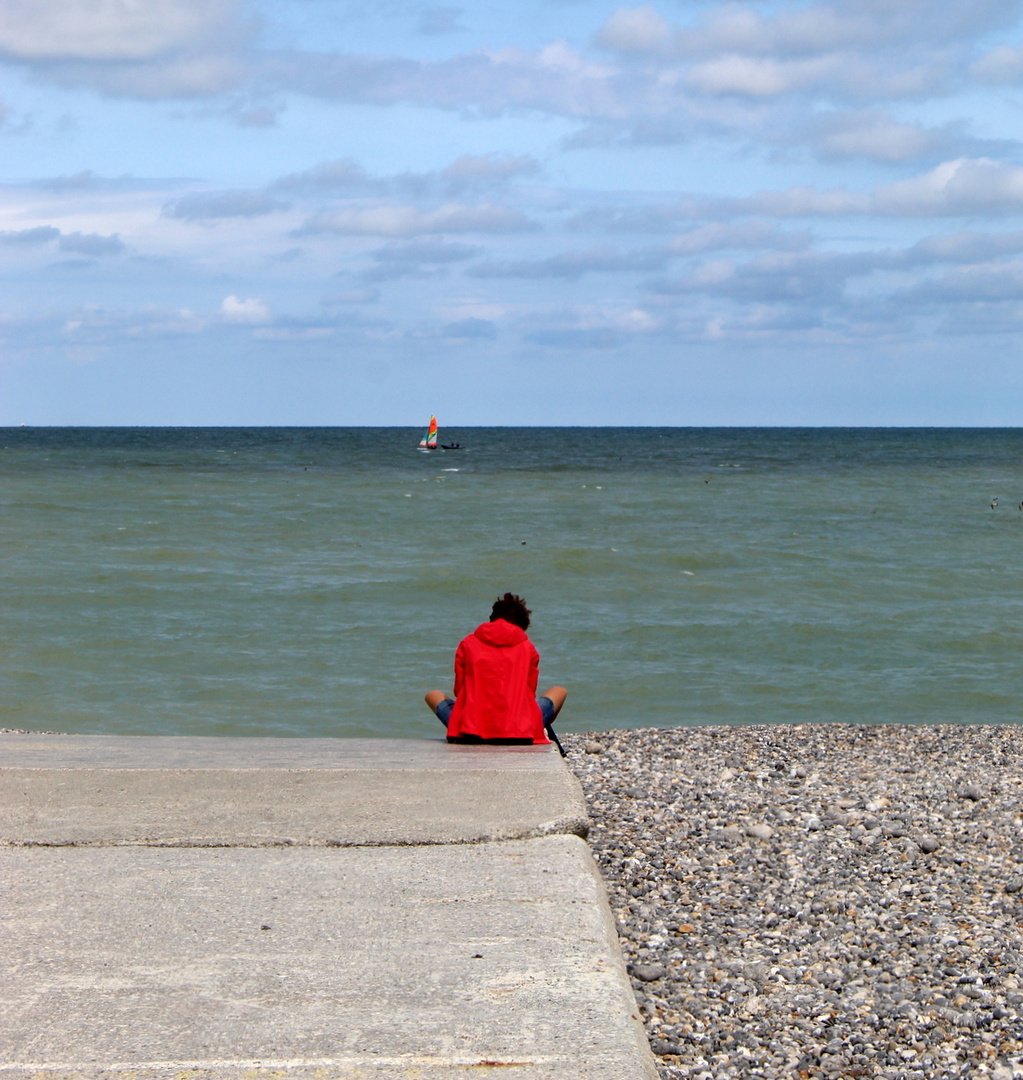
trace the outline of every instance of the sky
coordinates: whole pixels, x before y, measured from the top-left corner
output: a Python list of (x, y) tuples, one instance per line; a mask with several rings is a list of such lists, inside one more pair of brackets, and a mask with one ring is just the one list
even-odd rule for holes
[(0, 0), (0, 424), (382, 424), (501, 425), (1019, 425), (1023, 405), (1023, 0), (842, 0), (770, 3), (674, 0), (628, 7), (598, 0), (474, 0), (449, 6), (393, 0)]

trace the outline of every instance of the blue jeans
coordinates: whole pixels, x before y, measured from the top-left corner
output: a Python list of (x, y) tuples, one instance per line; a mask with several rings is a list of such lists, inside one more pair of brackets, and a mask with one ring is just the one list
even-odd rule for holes
[[(545, 727), (552, 723), (555, 715), (555, 707), (553, 701), (545, 696), (540, 696), (537, 700), (540, 707), (543, 721)], [(446, 728), (455, 703), (453, 699), (445, 698), (436, 706), (435, 713)]]

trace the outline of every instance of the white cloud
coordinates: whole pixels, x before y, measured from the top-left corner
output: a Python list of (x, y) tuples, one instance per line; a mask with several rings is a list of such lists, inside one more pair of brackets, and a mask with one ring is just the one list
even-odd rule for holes
[(214, 219), (232, 217), (255, 217), (286, 209), (286, 205), (263, 192), (241, 191), (198, 193), (181, 197), (166, 204), (163, 209), (163, 216), (192, 221), (208, 221)]
[(623, 52), (653, 52), (664, 48), (671, 43), (672, 31), (666, 20), (650, 5), (638, 8), (621, 8), (612, 14), (597, 35), (597, 43), (608, 49)]
[(45, 70), (37, 70), (37, 74), (62, 87), (90, 87), (109, 95), (150, 100), (169, 98), (197, 98), (210, 97), (238, 87), (248, 76), (247, 68), (235, 57), (228, 54), (209, 54), (173, 56), (151, 62), (98, 64), (91, 62), (75, 61), (46, 65)]
[(535, 228), (534, 224), (518, 212), (505, 207), (488, 204), (472, 206), (451, 204), (432, 211), (426, 211), (413, 206), (378, 206), (373, 208), (344, 210), (336, 213), (316, 215), (307, 222), (302, 231), (353, 235), (399, 237), (448, 233), (500, 233), (519, 232)]
[(1023, 263), (1011, 262), (1006, 264), (973, 266), (955, 269), (939, 278), (925, 281), (907, 292), (910, 297), (946, 303), (992, 303), (1023, 300)]
[(206, 38), (222, 28), (232, 15), (234, 5), (226, 0), (0, 0), (0, 52), (25, 60), (75, 59), (93, 61), (117, 61), (150, 59)]
[(723, 200), (718, 204), (721, 210), (743, 211), (785, 217), (853, 215), (868, 213), (872, 207), (869, 195), (850, 191), (844, 188), (825, 190), (799, 186), (780, 191), (765, 191), (746, 198)]
[(479, 264), (469, 270), (470, 276), (484, 278), (557, 278), (575, 280), (588, 273), (603, 272), (653, 271), (663, 266), (667, 253), (664, 249), (651, 249), (629, 252), (620, 252), (605, 246), (596, 246), (588, 249), (563, 252), (542, 259), (503, 261), (493, 260)]
[(481, 155), (462, 155), (442, 171), (441, 175), (447, 180), (457, 182), (505, 180), (517, 175), (531, 174), (538, 171), (538, 163), (532, 156), (526, 155), (515, 156), (492, 153)]
[(981, 214), (1023, 214), (1023, 168), (983, 158), (977, 159), (960, 158), (943, 163), (926, 173), (905, 180), (879, 185), (868, 192), (855, 192), (845, 188), (821, 189), (800, 186), (778, 191), (763, 191), (747, 197), (718, 199), (705, 197), (680, 200), (675, 216), (729, 216), (751, 214), (785, 217), (873, 215), (891, 217), (967, 216)]
[(738, 4), (722, 5), (678, 34), (679, 50), (692, 54), (734, 51), (759, 55), (791, 56), (898, 45), (953, 42), (1002, 26), (1010, 25), (1019, 15), (1018, 0), (977, 0), (970, 4), (936, 4), (929, 0), (839, 0), (830, 4), (805, 4), (781, 3), (769, 16)]
[(461, 7), (451, 6), (432, 6), (421, 9), (417, 29), (418, 33), (430, 36), (459, 32), (465, 29), (459, 20), (464, 11)]
[(1018, 231), (1009, 233), (963, 233), (939, 235), (923, 238), (904, 253), (909, 261), (931, 263), (936, 262), (975, 263), (987, 261), (999, 255), (1023, 252), (1023, 232)]
[(873, 195), (872, 207), (877, 213), (917, 216), (959, 215), (985, 213), (1023, 213), (1023, 168), (986, 159), (959, 159), (943, 163), (924, 175), (877, 187)]
[(783, 61), (733, 54), (693, 65), (685, 76), (687, 84), (705, 94), (736, 94), (757, 97), (774, 97), (821, 81), (835, 72), (840, 62), (836, 56), (794, 61)]
[(875, 112), (825, 114), (814, 119), (812, 142), (817, 155), (825, 159), (862, 158), (879, 162), (898, 163), (915, 160), (937, 149), (949, 136), (948, 132), (929, 130), (917, 124), (896, 121), (887, 114)]
[(234, 295), (229, 295), (221, 302), (220, 313), (226, 322), (256, 325), (268, 323), (272, 318), (268, 307), (261, 299), (253, 298), (241, 299)]
[(28, 229), (0, 232), (0, 243), (6, 244), (27, 245), (36, 246), (60, 238), (62, 231), (53, 226), (37, 226)]
[(356, 189), (369, 187), (373, 182), (363, 167), (353, 159), (348, 157), (322, 163), (304, 171), (287, 174), (276, 181), (272, 187), (283, 190), (294, 190), (315, 192), (324, 191)]
[(997, 83), (1018, 81), (1023, 75), (1023, 49), (1002, 45), (981, 56), (970, 68), (970, 74), (979, 81)]
[(84, 234), (80, 232), (61, 235), (59, 242), (59, 249), (93, 257), (116, 254), (124, 250), (124, 245), (117, 234), (106, 236), (95, 234)]
[(767, 248), (797, 250), (806, 248), (811, 240), (808, 231), (785, 231), (766, 221), (752, 221), (739, 224), (717, 222), (698, 227), (673, 237), (668, 242), (668, 248), (673, 254), (688, 255), (711, 250), (744, 249), (762, 249)]

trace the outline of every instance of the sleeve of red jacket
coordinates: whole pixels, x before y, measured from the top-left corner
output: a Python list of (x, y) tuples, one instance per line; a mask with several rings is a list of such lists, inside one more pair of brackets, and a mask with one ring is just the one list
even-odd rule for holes
[(534, 646), (530, 643), (531, 651), (529, 666), (528, 680), (530, 689), (535, 699), (538, 683), (539, 666), (540, 658), (538, 652)]
[(463, 643), (460, 642), (456, 650), (454, 665), (454, 693), (456, 701), (460, 696), (463, 691), (465, 662)]

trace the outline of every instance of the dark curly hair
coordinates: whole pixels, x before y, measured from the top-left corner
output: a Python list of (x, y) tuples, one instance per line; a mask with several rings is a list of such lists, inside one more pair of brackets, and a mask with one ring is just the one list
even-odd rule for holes
[(527, 607), (524, 599), (507, 591), (503, 596), (498, 598), (493, 605), (490, 621), (502, 619), (519, 627), (525, 631), (529, 627), (531, 611)]

